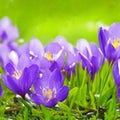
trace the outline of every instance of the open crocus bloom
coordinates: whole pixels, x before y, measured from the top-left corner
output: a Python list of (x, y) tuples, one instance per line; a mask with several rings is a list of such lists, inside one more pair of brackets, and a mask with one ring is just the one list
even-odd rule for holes
[(68, 93), (68, 88), (67, 86), (63, 86), (64, 83), (63, 76), (59, 70), (57, 69), (56, 69), (52, 72), (51, 72), (48, 70), (43, 73), (42, 77), (39, 77), (41, 78), (37, 81), (36, 82), (34, 85), (34, 90), (35, 88), (34, 94), (31, 95), (31, 97), (34, 101), (35, 103), (39, 105), (42, 104), (46, 106), (47, 107), (52, 107), (56, 105), (58, 101), (62, 101), (67, 97)]
[(78, 41), (77, 46), (78, 52), (80, 56), (81, 59), (79, 60), (82, 60), (82, 64), (83, 68), (87, 69), (88, 73), (91, 75), (91, 79), (93, 79), (95, 74), (97, 73), (100, 68), (103, 64), (104, 63), (104, 59), (103, 55), (101, 51), (97, 46), (97, 45), (92, 43), (88, 43), (86, 40), (82, 39)]
[(105, 29), (101, 27), (100, 29), (99, 27), (99, 31), (98, 34), (100, 47), (104, 55), (107, 59), (109, 63), (113, 62), (112, 63), (119, 57), (120, 57), (120, 51), (119, 53), (120, 49), (120, 25), (119, 23), (115, 23), (113, 24), (108, 28), (110, 29)]
[[(28, 92), (33, 83), (36, 79), (38, 75), (38, 66), (36, 65), (30, 64), (29, 60), (26, 59), (29, 58), (25, 55), (22, 55), (19, 59), (18, 61), (17, 59), (17, 55), (16, 57), (16, 61), (14, 58), (14, 63), (12, 62), (8, 63), (5, 67), (5, 73), (6, 74), (2, 75), (2, 79), (4, 83), (9, 89), (15, 93), (20, 95), (20, 96), (24, 98), (26, 93)], [(14, 57), (15, 59), (15, 56)]]
[(118, 99), (120, 103), (120, 59), (119, 59), (117, 60), (116, 60), (113, 66), (113, 75), (115, 82), (118, 94)]

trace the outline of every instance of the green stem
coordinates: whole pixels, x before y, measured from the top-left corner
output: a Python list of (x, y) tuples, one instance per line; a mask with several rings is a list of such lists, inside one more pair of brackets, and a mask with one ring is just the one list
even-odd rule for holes
[(105, 87), (107, 80), (109, 76), (109, 74), (111, 70), (113, 64), (111, 63), (108, 68), (105, 78), (102, 85), (103, 85), (101, 88), (100, 93), (100, 95), (103, 91)]

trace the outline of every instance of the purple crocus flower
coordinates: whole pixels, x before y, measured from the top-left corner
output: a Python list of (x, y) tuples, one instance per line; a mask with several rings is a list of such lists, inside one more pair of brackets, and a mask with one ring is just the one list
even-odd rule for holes
[(62, 69), (62, 68), (64, 64), (64, 56), (62, 47), (57, 43), (53, 42), (52, 42), (48, 44), (47, 45), (44, 50), (44, 57), (52, 63), (55, 62), (58, 64), (58, 68), (61, 69)]
[(118, 99), (120, 103), (120, 59), (119, 59), (115, 61), (113, 67), (113, 75), (116, 86), (118, 94)]
[(99, 28), (99, 30), (98, 34), (100, 47), (104, 55), (107, 59), (109, 63), (113, 62), (112, 63), (119, 57), (120, 57), (120, 51), (119, 53), (120, 49), (120, 23), (116, 23), (112, 24), (109, 28), (110, 29), (106, 29), (102, 27)]
[(59, 70), (57, 69), (56, 69), (52, 72), (51, 72), (48, 70), (46, 70), (42, 76), (40, 78), (34, 85), (35, 90), (34, 94), (31, 95), (31, 97), (36, 104), (40, 105), (42, 104), (47, 107), (52, 107), (56, 105), (58, 101), (62, 101), (65, 100), (68, 95), (68, 92), (69, 90), (67, 86), (63, 86), (64, 82), (63, 76)]
[(23, 53), (28, 55), (28, 57), (31, 61), (33, 63), (38, 65), (41, 63), (39, 62), (40, 60), (43, 56), (44, 52), (44, 48), (41, 42), (39, 42), (41, 41), (36, 38), (32, 38), (30, 42), (31, 43), (27, 43), (22, 46), (19, 46), (16, 51), (17, 51), (17, 52), (19, 56), (23, 54)]
[(91, 79), (93, 79), (95, 75), (98, 71), (104, 62), (104, 58), (102, 53), (100, 49), (98, 48), (96, 44), (92, 43), (88, 43), (86, 40), (82, 39), (78, 41), (77, 46), (78, 52), (80, 56), (80, 59), (78, 60), (82, 60), (82, 65), (85, 70), (86, 68), (88, 72), (91, 76)]
[(2, 79), (4, 83), (10, 90), (24, 98), (26, 93), (28, 92), (31, 86), (38, 76), (38, 66), (33, 64), (31, 65), (29, 60), (27, 56), (24, 53), (19, 59), (16, 54), (12, 52), (10, 56), (11, 60), (10, 63), (9, 63), (6, 65), (4, 71), (5, 69), (5, 73), (6, 74), (2, 75)]
[(2, 97), (3, 93), (2, 86), (0, 84), (0, 97)]
[(19, 33), (17, 27), (13, 26), (9, 18), (8, 17), (4, 17), (0, 22), (0, 42), (4, 43), (8, 43), (15, 40), (19, 37)]
[(77, 61), (76, 57), (77, 59), (77, 53), (76, 55), (75, 49), (72, 44), (68, 43), (65, 39), (64, 37), (60, 36), (56, 38), (55, 42), (59, 43), (63, 50), (63, 55), (64, 55), (63, 59), (64, 61), (64, 65), (62, 69), (63, 69), (63, 71), (67, 73), (67, 77), (70, 78), (71, 73), (75, 73), (75, 66)]

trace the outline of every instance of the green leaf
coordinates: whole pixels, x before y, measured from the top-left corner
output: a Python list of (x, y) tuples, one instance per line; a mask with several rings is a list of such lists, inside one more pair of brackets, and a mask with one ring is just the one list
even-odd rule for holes
[(28, 108), (26, 106), (24, 109), (24, 120), (28, 120), (28, 114), (29, 116)]
[(51, 115), (52, 115), (48, 109), (49, 108), (44, 107), (46, 106), (41, 105), (41, 109), (43, 113), (45, 120), (51, 120)]
[(98, 101), (98, 105), (100, 106), (105, 105), (106, 102), (110, 99), (113, 94), (113, 92), (115, 88), (115, 86), (111, 87), (113, 88), (107, 88), (100, 96), (99, 100)]
[(70, 109), (67, 105), (62, 102), (58, 102), (58, 104), (61, 110), (65, 111), (69, 113), (70, 113), (71, 110)]

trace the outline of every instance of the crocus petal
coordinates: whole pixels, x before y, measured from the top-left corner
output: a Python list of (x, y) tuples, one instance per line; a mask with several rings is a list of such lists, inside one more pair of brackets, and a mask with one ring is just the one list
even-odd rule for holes
[(61, 48), (61, 55), (60, 53), (58, 57), (57, 55), (56, 63), (57, 62), (59, 70), (60, 69), (62, 69), (65, 61), (65, 55), (63, 50)]
[(56, 54), (61, 50), (61, 46), (57, 43), (49, 43), (45, 48), (45, 52), (49, 52), (48, 51), (52, 53), (52, 54)]
[(42, 43), (36, 38), (32, 38), (30, 42), (30, 48), (29, 49), (32, 55), (34, 56), (41, 57), (44, 53), (44, 49)]
[(80, 55), (82, 62), (82, 66), (85, 70), (86, 68), (89, 73), (91, 72), (91, 68), (92, 64), (90, 60), (84, 55), (82, 53), (78, 54)]
[(58, 99), (54, 98), (52, 99), (48, 102), (44, 102), (44, 104), (45, 106), (50, 108), (55, 106), (57, 104), (57, 100)]
[(60, 36), (58, 36), (55, 40), (55, 42), (59, 43), (62, 47), (63, 48), (68, 48), (67, 44), (68, 44), (64, 37)]
[(92, 65), (91, 69), (92, 67), (91, 74), (91, 79), (93, 79), (96, 72), (98, 72), (98, 70), (99, 70), (101, 66), (98, 62), (99, 62), (97, 57), (93, 56), (91, 59)]
[[(101, 48), (97, 48), (99, 47), (95, 44), (91, 43), (90, 45), (93, 56), (95, 56), (98, 60), (98, 65), (101, 66), (103, 65), (105, 59), (101, 50), (99, 49)], [(93, 64), (94, 64), (94, 63), (93, 62)]]
[(35, 65), (30, 66), (29, 68), (25, 68), (22, 74), (22, 75), (19, 80), (19, 87), (21, 90), (23, 95), (27, 93), (29, 90), (31, 86), (34, 81), (34, 79), (35, 81), (38, 76), (38, 67)]
[(76, 46), (80, 53), (84, 54), (86, 57), (90, 58), (92, 56), (92, 52), (89, 44), (85, 39), (81, 39), (77, 42), (77, 46)]
[(51, 89), (56, 88), (58, 90), (62, 85), (63, 87), (63, 82), (64, 82), (62, 73), (57, 69), (53, 71), (49, 78), (49, 82), (48, 80), (49, 84), (49, 85)]
[(0, 97), (2, 97), (3, 93), (2, 86), (0, 84)]
[(23, 54), (29, 54), (29, 44), (25, 43), (25, 44), (22, 45), (24, 46), (18, 46), (17, 51), (17, 52), (19, 55), (20, 56)]
[(38, 88), (39, 90), (41, 86), (42, 88), (46, 87), (44, 88), (49, 87), (49, 81), (48, 83), (49, 76), (51, 73), (51, 71), (47, 69), (48, 70), (46, 70), (42, 73), (39, 74), (42, 75), (34, 84), (36, 90)]
[(58, 91), (57, 96), (57, 100), (59, 101), (63, 101), (65, 98), (66, 100), (66, 98), (68, 95), (69, 88), (66, 86), (63, 87)]
[(110, 26), (109, 31), (109, 35), (112, 40), (120, 38), (120, 24), (118, 23), (114, 23)]
[(111, 45), (113, 44), (109, 44), (107, 45), (106, 45), (105, 49), (105, 53), (106, 57), (109, 61), (110, 62), (114, 61), (116, 58), (115, 51), (117, 50)]
[(16, 66), (17, 66), (19, 57), (18, 58), (18, 54), (14, 51), (11, 51), (9, 54), (9, 58), (12, 63)]
[(9, 47), (4, 44), (0, 44), (0, 51), (4, 51), (5, 52), (0, 52), (0, 57), (2, 66), (5, 67), (5, 66), (8, 62), (8, 55), (10, 51), (10, 49), (8, 48)]
[(118, 89), (118, 100), (120, 103), (120, 86)]
[(39, 64), (40, 69), (44, 70), (49, 68), (51, 66), (51, 62), (45, 58), (43, 57), (39, 60), (40, 62), (40, 66)]
[(8, 17), (4, 17), (0, 22), (0, 27), (3, 28), (8, 28), (9, 25), (11, 25), (11, 22), (9, 18)]
[(18, 70), (23, 70), (25, 67), (29, 67), (31, 64), (31, 62), (28, 55), (26, 54), (22, 54), (19, 59), (19, 61), (17, 67)]
[(104, 55), (105, 55), (105, 46), (107, 42), (107, 31), (105, 30), (101, 27), (100, 29), (99, 27), (98, 35), (100, 47)]
[(71, 52), (67, 52), (67, 56), (66, 65), (69, 67), (67, 68), (71, 67), (69, 68), (74, 67), (72, 65), (74, 64), (75, 66), (76, 61), (75, 57)]
[(5, 85), (12, 91), (17, 94), (21, 94), (20, 87), (19, 89), (18, 81), (14, 78), (13, 78), (10, 76), (8, 76), (2, 75), (2, 79)]
[(39, 105), (42, 104), (43, 104), (43, 100), (41, 99), (43, 96), (35, 94), (32, 94), (31, 98), (32, 98), (35, 103)]
[(8, 63), (5, 68), (6, 72), (10, 73), (9, 74), (9, 75), (13, 75), (13, 74), (15, 70), (12, 64), (10, 63)]
[(120, 84), (120, 59), (119, 59), (117, 60), (116, 60), (113, 66), (113, 71), (112, 71), (115, 82), (118, 87)]

